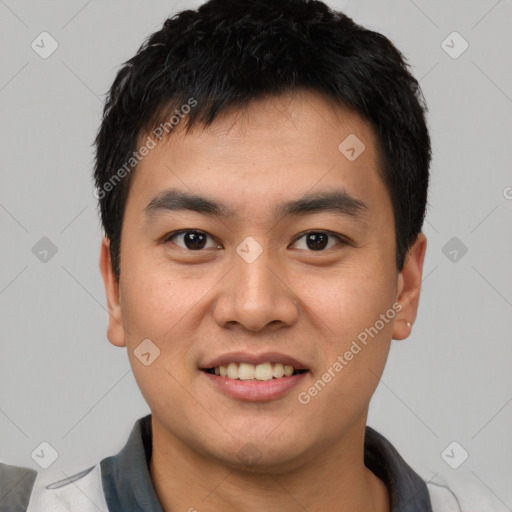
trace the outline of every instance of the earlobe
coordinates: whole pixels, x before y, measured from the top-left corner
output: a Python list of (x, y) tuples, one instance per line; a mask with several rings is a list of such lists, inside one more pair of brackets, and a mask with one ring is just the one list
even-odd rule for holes
[(126, 345), (125, 334), (122, 319), (122, 312), (120, 302), (120, 298), (119, 283), (113, 271), (110, 249), (110, 241), (105, 235), (102, 240), (99, 264), (106, 292), (108, 315), (107, 337), (113, 345), (121, 347)]
[(393, 334), (393, 339), (400, 340), (407, 338), (410, 334), (412, 330), (412, 325), (416, 318), (420, 295), (424, 260), (427, 242), (424, 234), (420, 233), (415, 242), (410, 248), (401, 271), (398, 277), (397, 293), (397, 302), (401, 305), (401, 309), (396, 318)]

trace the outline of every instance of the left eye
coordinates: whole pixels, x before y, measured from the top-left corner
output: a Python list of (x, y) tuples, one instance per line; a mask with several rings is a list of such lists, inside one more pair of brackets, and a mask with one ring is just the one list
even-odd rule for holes
[[(201, 231), (195, 230), (187, 230), (172, 234), (166, 238), (165, 242), (171, 241), (180, 247), (191, 250), (199, 250), (207, 248), (220, 248), (219, 244), (214, 241), (209, 235)], [(208, 245), (208, 239), (210, 239), (210, 245)]]
[(343, 243), (343, 241), (340, 237), (328, 232), (322, 231), (313, 231), (307, 233), (295, 241), (293, 245), (298, 245), (297, 249), (305, 250), (320, 251), (331, 248), (340, 242)]

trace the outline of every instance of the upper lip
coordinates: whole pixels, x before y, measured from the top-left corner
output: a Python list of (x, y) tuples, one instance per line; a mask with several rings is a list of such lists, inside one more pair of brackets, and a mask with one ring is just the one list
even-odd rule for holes
[(226, 366), (231, 362), (246, 363), (256, 365), (268, 362), (273, 363), (280, 363), (291, 366), (296, 369), (304, 370), (308, 370), (308, 367), (303, 363), (295, 358), (285, 354), (277, 352), (264, 352), (257, 354), (245, 352), (231, 352), (218, 356), (204, 364), (199, 365), (201, 369), (207, 369), (214, 368), (218, 366)]

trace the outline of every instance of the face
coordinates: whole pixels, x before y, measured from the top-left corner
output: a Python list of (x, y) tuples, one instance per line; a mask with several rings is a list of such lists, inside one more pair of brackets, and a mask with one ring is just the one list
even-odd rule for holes
[(103, 243), (100, 263), (107, 291), (110, 316), (108, 338), (113, 344), (127, 347), (134, 375), (153, 415), (154, 429), (199, 454), (237, 467), (253, 457), (263, 469), (288, 467), (332, 450), (351, 432), (364, 428), (369, 402), (384, 368), (392, 338), (404, 338), (409, 334), (407, 322), (414, 322), (425, 244), (422, 234), (411, 250), (402, 273), (396, 270), (394, 218), (389, 194), (380, 176), (375, 136), (369, 124), (356, 114), (330, 106), (320, 96), (308, 93), (257, 101), (246, 112), (219, 117), (209, 128), (198, 127), (187, 134), (177, 129), (167, 141), (159, 142), (139, 164), (132, 181), (125, 210), (121, 246), (121, 275), (118, 287), (112, 274), (107, 239)]

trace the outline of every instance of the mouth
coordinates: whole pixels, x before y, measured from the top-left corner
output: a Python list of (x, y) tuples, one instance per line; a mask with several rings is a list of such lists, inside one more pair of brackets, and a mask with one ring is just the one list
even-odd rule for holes
[(295, 359), (283, 354), (273, 353), (268, 353), (257, 355), (250, 355), (246, 353), (232, 353), (213, 360), (199, 368), (206, 379), (206, 383), (225, 396), (238, 401), (259, 402), (273, 400), (287, 396), (291, 391), (305, 381), (311, 370)]
[(260, 364), (254, 364), (232, 361), (227, 364), (201, 369), (207, 373), (233, 380), (254, 381), (269, 381), (275, 379), (281, 379), (298, 375), (309, 371), (306, 369), (293, 367), (292, 365), (284, 364), (281, 362), (267, 362)]

